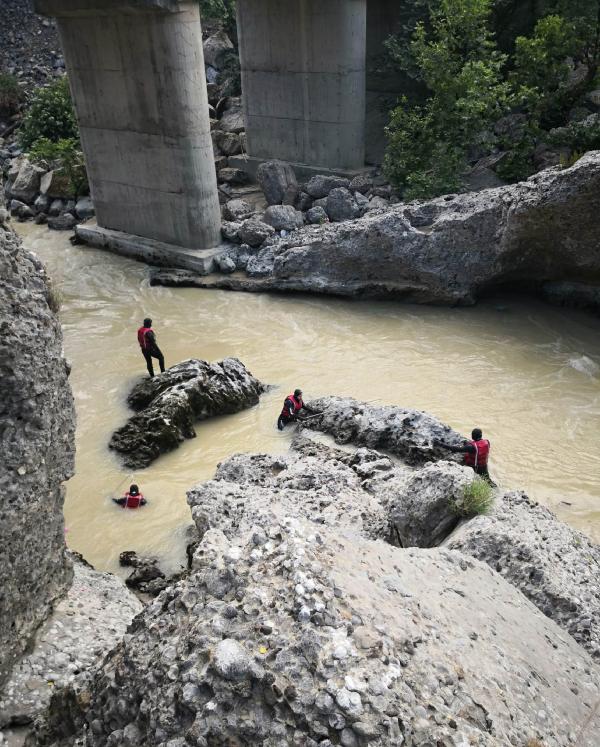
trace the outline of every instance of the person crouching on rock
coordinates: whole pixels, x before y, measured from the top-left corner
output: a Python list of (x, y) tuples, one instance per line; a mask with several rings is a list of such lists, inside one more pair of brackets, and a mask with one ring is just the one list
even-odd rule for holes
[(463, 464), (472, 468), (475, 472), (486, 480), (493, 486), (495, 486), (490, 477), (488, 470), (488, 462), (491, 445), (489, 440), (483, 438), (483, 434), (481, 429), (475, 428), (472, 432), (470, 441), (461, 446), (451, 446), (447, 444), (440, 444), (449, 450), (455, 453), (464, 453)]
[(143, 495), (139, 491), (137, 484), (132, 484), (130, 487), (128, 492), (122, 498), (113, 498), (113, 501), (122, 507), (125, 508), (135, 509), (146, 504), (147, 502)]
[(154, 377), (154, 372), (152, 358), (156, 358), (159, 363), (161, 373), (165, 371), (164, 362), (164, 357), (156, 342), (156, 337), (152, 327), (152, 320), (149, 318), (144, 319), (143, 326), (138, 329), (137, 336), (141, 351), (146, 361), (147, 367), (150, 377)]
[(285, 399), (283, 408), (277, 422), (277, 426), (279, 430), (283, 430), (288, 423), (296, 421), (298, 419), (299, 413), (305, 408), (302, 398), (302, 391), (299, 389), (295, 389), (294, 393), (289, 395)]

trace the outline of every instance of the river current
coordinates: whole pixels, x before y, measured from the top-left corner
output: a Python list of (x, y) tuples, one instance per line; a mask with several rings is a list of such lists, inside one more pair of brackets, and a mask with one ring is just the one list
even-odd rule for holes
[[(16, 226), (26, 246), (44, 261), (62, 298), (61, 317), (78, 417), (76, 475), (68, 482), (65, 508), (67, 543), (98, 568), (118, 572), (118, 553), (127, 549), (159, 556), (165, 568), (173, 572), (183, 563), (186, 532), (191, 523), (185, 490), (213, 475), (217, 462), (236, 452), (285, 452), (292, 433), (279, 433), (274, 425), (285, 394), (301, 386), (306, 397), (335, 394), (426, 410), (466, 435), (477, 425), (492, 442), (490, 472), (502, 487), (521, 489), (600, 542), (600, 342), (597, 320), (581, 313), (552, 308), (536, 301), (506, 297), (459, 309), (408, 306), (390, 302), (356, 302), (322, 297), (246, 294), (223, 291), (150, 287), (145, 265), (88, 247), (70, 246), (68, 235), (28, 223)], [(261, 381), (278, 386), (249, 411), (200, 423), (195, 438), (145, 469), (131, 474), (106, 447), (112, 432), (131, 414), (124, 401), (128, 391), (147, 372), (135, 338), (143, 317), (150, 315), (168, 366), (191, 356), (214, 361), (236, 355)], [(131, 482), (137, 482), (150, 502), (142, 511), (124, 511), (111, 502)]]

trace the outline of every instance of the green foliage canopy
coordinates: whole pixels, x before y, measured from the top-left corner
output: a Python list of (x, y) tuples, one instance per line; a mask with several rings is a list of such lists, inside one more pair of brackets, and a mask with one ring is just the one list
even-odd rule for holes
[(79, 130), (72, 102), (67, 77), (61, 77), (47, 87), (38, 89), (34, 95), (25, 117), (19, 133), (20, 144), (26, 150), (30, 149), (34, 143), (42, 138), (55, 142), (64, 139), (79, 139)]

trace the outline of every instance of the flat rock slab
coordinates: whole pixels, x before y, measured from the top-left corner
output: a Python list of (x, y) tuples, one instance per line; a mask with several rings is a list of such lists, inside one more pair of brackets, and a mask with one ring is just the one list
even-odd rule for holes
[(237, 358), (226, 358), (218, 364), (195, 359), (183, 361), (151, 379), (144, 380), (135, 386), (128, 398), (129, 405), (138, 412), (113, 434), (109, 446), (122, 455), (125, 466), (135, 469), (146, 467), (163, 453), (175, 450), (183, 440), (195, 437), (194, 423), (213, 416), (235, 413), (258, 403), (260, 395), (266, 387), (249, 372)]
[(90, 674), (91, 667), (119, 642), (134, 616), (142, 610), (143, 605), (124, 585), (119, 578), (111, 574), (99, 572), (80, 562), (74, 562), (74, 581), (67, 594), (56, 606), (53, 612), (37, 634), (32, 651), (14, 666), (12, 675), (0, 695), (0, 728), (27, 724), (47, 706), (53, 693), (58, 687), (70, 685), (77, 689)]
[(351, 443), (385, 451), (398, 456), (408, 465), (421, 465), (428, 461), (435, 461), (448, 458), (448, 450), (438, 447), (437, 440), (452, 445), (460, 445), (464, 443), (464, 438), (436, 418), (424, 412), (390, 405), (376, 405), (349, 398), (331, 396), (312, 400), (306, 404), (310, 410), (322, 414), (305, 421), (305, 427), (331, 434), (338, 443)]
[(447, 546), (486, 562), (518, 589), (545, 614), (573, 636), (578, 643), (590, 652), (596, 661), (600, 661), (600, 547), (592, 542), (582, 533), (558, 520), (550, 510), (536, 503), (520, 492), (514, 491), (497, 497), (490, 515), (477, 517), (458, 528), (446, 541)]

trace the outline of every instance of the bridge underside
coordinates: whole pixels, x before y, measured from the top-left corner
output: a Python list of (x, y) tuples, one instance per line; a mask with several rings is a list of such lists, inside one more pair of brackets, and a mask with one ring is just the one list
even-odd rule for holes
[[(36, 0), (36, 11), (56, 17), (81, 132), (81, 136), (99, 227), (114, 236), (125, 233), (130, 244), (136, 235), (159, 243), (169, 251), (178, 246), (188, 250), (210, 249), (220, 243), (220, 213), (208, 111), (200, 18), (197, 0)], [(291, 162), (310, 173), (325, 170), (354, 171), (380, 159), (383, 123), (379, 103), (390, 93), (377, 67), (384, 39), (402, 21), (397, 0), (237, 0), (238, 23), (245, 123), (250, 163), (275, 158)]]

